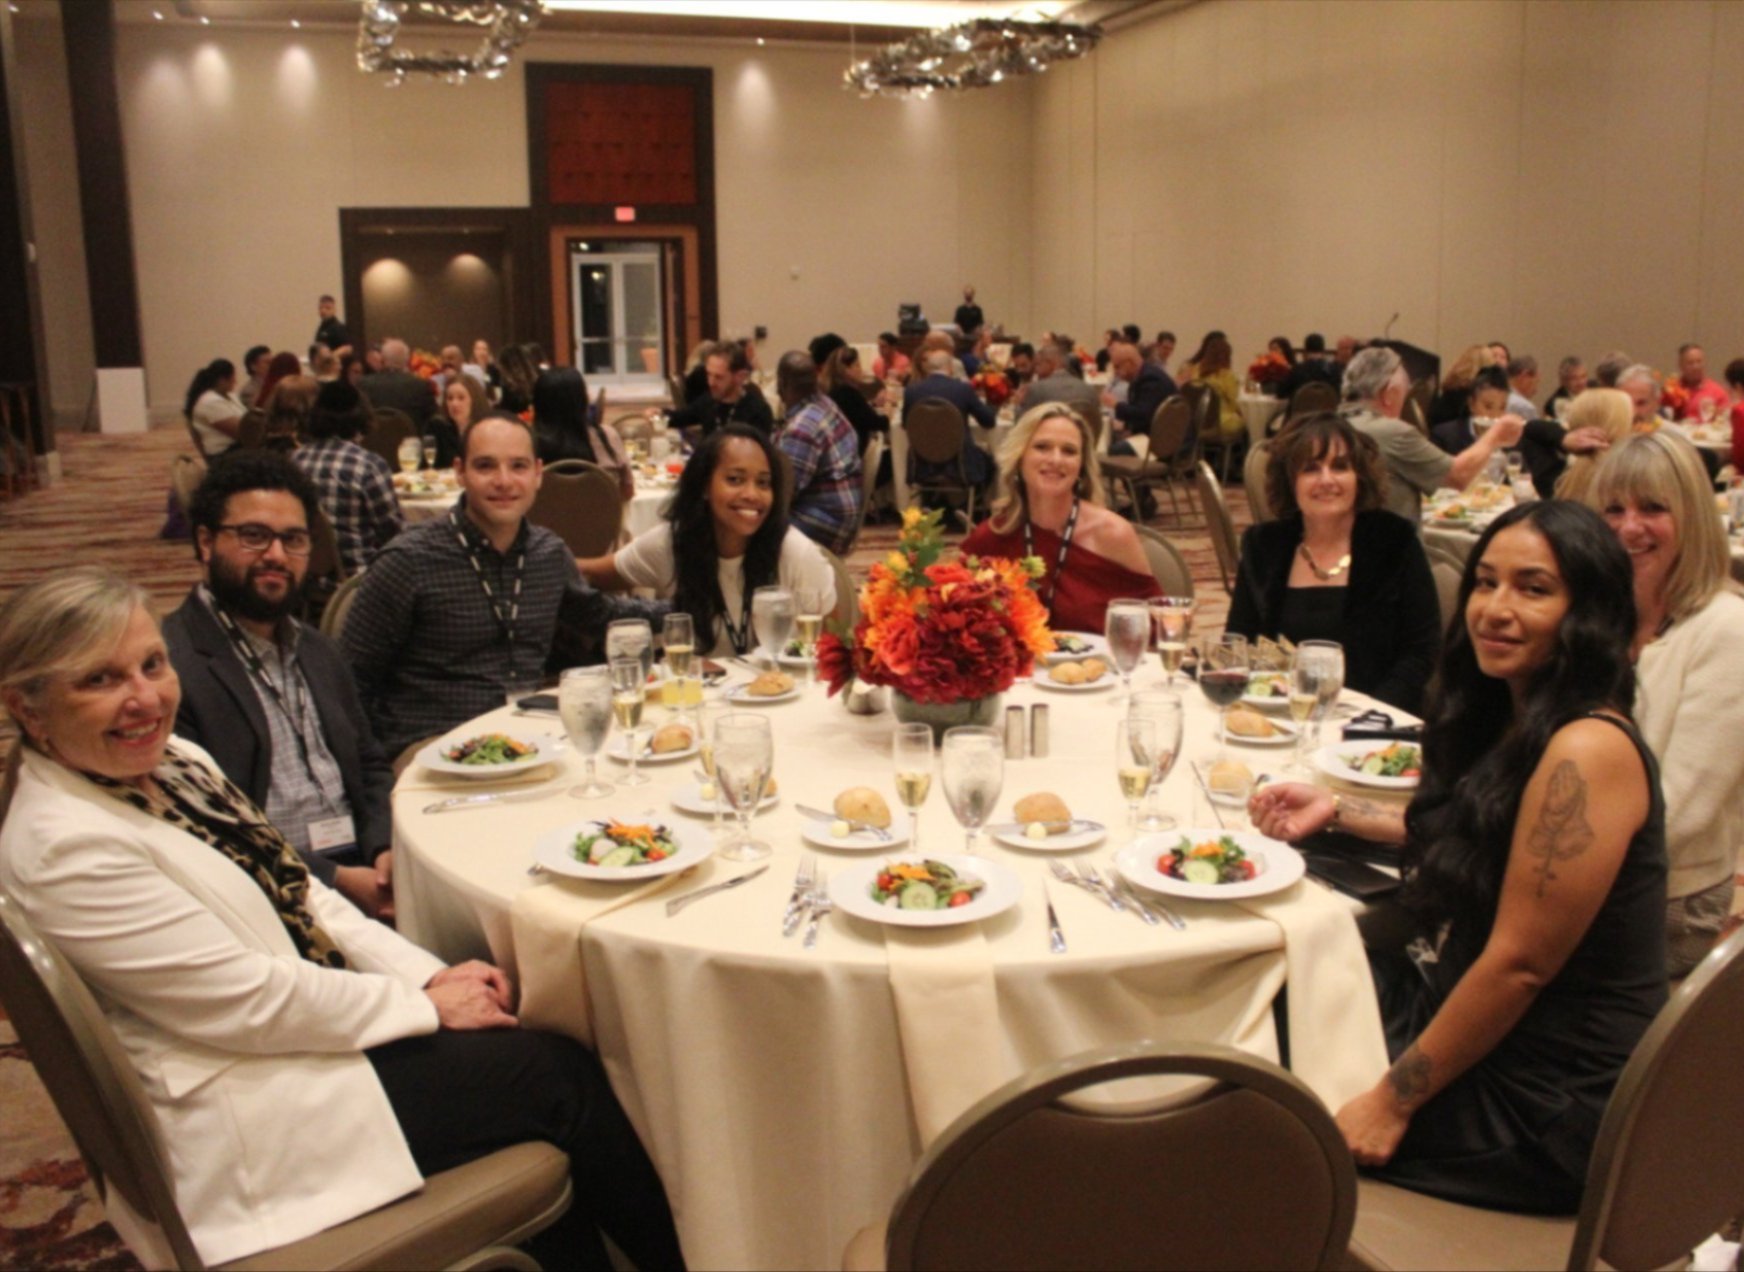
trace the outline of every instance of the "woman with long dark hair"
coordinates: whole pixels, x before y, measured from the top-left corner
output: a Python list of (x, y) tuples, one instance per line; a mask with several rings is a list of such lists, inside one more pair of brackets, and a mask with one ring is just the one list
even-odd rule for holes
[(236, 368), (228, 359), (218, 358), (196, 372), (187, 389), (184, 402), (184, 415), (203, 454), (209, 459), (235, 446), (245, 408), (235, 396)]
[(1337, 1120), (1359, 1164), (1400, 1185), (1463, 1203), (1522, 1211), (1571, 1214), (1578, 1207), (1599, 1122), (1622, 1067), (1666, 999), (1664, 808), (1655, 760), (1629, 718), (1637, 687), (1629, 650), (1637, 623), (1629, 560), (1596, 512), (1570, 502), (1520, 505), (1491, 524), (1468, 561), (1458, 594), (1461, 620), (1450, 624), (1424, 734), (1422, 784), (1406, 812), (1296, 784), (1266, 788), (1249, 805), (1264, 834), (1291, 841), (1328, 827), (1399, 845), (1415, 938), (1403, 952), (1370, 952), (1392, 1066), (1379, 1083), (1338, 1110)]
[(834, 573), (817, 545), (788, 523), (779, 483), (780, 461), (774, 445), (759, 429), (731, 423), (707, 435), (685, 467), (663, 523), (612, 554), (579, 562), (583, 575), (600, 589), (648, 588), (694, 618), (700, 652), (746, 654), (757, 642), (751, 626), (751, 597), (758, 587), (780, 584), (792, 591), (816, 590), (825, 613), (835, 607)]
[(540, 373), (533, 387), (534, 433), (538, 458), (546, 464), (565, 459), (579, 459), (599, 465), (614, 477), (626, 502), (634, 497), (634, 481), (630, 463), (616, 430), (591, 420), (586, 383), (580, 371), (556, 366)]
[(531, 356), (528, 345), (509, 345), (504, 348), (497, 361), (500, 380), (498, 408), (509, 413), (519, 415), (533, 406), (533, 388), (539, 373), (538, 363)]

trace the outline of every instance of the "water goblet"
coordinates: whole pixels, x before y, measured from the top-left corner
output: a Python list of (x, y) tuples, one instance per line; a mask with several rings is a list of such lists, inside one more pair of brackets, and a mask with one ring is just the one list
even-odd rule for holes
[(1150, 642), (1152, 626), (1148, 601), (1136, 599), (1119, 599), (1110, 602), (1106, 611), (1105, 630), (1110, 660), (1121, 678), (1122, 690), (1119, 701), (1122, 706), (1129, 700), (1131, 675), (1142, 660)]
[(942, 744), (940, 765), (943, 787), (954, 816), (965, 831), (965, 851), (973, 855), (977, 833), (989, 818), (998, 800), (1003, 782), (1004, 751), (1002, 735), (995, 729), (975, 726), (961, 726), (947, 730)]
[(1170, 690), (1149, 690), (1133, 693), (1128, 716), (1152, 720), (1157, 725), (1156, 748), (1152, 756), (1153, 778), (1147, 794), (1152, 807), (1139, 818), (1139, 828), (1152, 831), (1172, 829), (1177, 823), (1174, 817), (1154, 807), (1156, 795), (1170, 774), (1180, 754), (1183, 733), (1184, 707), (1179, 695)]
[(793, 593), (779, 586), (767, 586), (756, 589), (752, 601), (752, 619), (760, 653), (774, 668), (791, 635), (795, 620), (795, 599)]
[(609, 667), (592, 666), (567, 669), (561, 676), (558, 691), (559, 713), (570, 744), (587, 761), (586, 781), (570, 789), (569, 794), (578, 799), (601, 798), (612, 793), (615, 787), (598, 779), (597, 758), (609, 732), (613, 716), (613, 687)]
[(720, 787), (738, 820), (739, 832), (735, 839), (718, 850), (723, 858), (734, 861), (754, 861), (770, 855), (771, 846), (753, 839), (750, 830), (750, 819), (762, 800), (773, 765), (773, 744), (768, 717), (750, 713), (737, 713), (722, 716), (715, 724), (713, 734), (714, 765)]
[(605, 651), (608, 661), (627, 655), (637, 657), (641, 665), (644, 683), (651, 672), (653, 657), (653, 638), (651, 624), (646, 619), (620, 619), (607, 624)]

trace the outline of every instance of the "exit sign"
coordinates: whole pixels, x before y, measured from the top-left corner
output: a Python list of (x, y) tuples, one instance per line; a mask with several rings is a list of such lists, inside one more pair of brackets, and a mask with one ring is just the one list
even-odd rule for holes
[(616, 222), (627, 223), (635, 222), (637, 218), (637, 209), (632, 206), (617, 206), (614, 213)]

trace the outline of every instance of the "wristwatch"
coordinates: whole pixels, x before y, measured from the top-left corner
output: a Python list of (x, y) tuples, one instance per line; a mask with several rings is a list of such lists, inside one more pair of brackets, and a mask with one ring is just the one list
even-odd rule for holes
[(1339, 829), (1342, 811), (1343, 797), (1337, 793), (1332, 793), (1333, 813), (1325, 829), (1332, 830)]

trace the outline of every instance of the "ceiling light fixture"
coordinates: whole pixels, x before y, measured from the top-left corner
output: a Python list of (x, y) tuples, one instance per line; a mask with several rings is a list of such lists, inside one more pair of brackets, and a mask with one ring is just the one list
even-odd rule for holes
[(844, 75), (845, 86), (865, 96), (926, 97), (936, 90), (954, 91), (995, 85), (1007, 78), (1046, 70), (1053, 63), (1075, 59), (1091, 52), (1102, 37), (1101, 27), (1068, 22), (993, 18), (981, 18), (916, 35), (883, 48), (870, 57), (852, 64)]
[[(513, 50), (526, 41), (544, 13), (541, 0), (363, 0), (356, 55), (361, 71), (387, 73), (389, 87), (401, 84), (409, 74), (427, 74), (458, 85), (474, 75), (487, 79), (500, 79), (510, 63)], [(485, 28), (485, 38), (471, 56), (444, 49), (431, 54), (413, 54), (394, 48), (403, 18), (409, 9), (448, 22)]]

